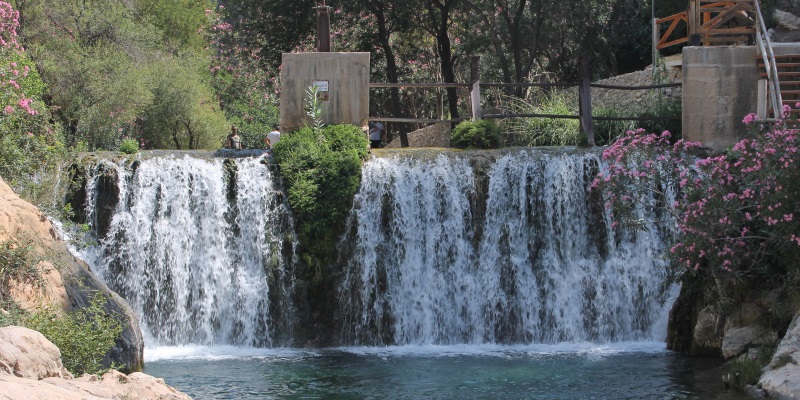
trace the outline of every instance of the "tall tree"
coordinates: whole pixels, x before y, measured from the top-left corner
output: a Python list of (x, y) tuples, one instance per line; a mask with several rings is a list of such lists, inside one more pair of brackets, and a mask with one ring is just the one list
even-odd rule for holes
[[(375, 0), (359, 0), (351, 3), (347, 2), (341, 4), (345, 11), (354, 14), (359, 14), (359, 10), (364, 10), (369, 13), (369, 18), (373, 19), (377, 30), (375, 38), (385, 57), (386, 67), (386, 78), (389, 83), (399, 83), (400, 72), (397, 57), (393, 44), (393, 37), (396, 33), (408, 30), (413, 10), (413, 2), (409, 1)], [(399, 88), (390, 88), (390, 95), (393, 117), (404, 117)], [(402, 124), (399, 130), (401, 147), (408, 147), (408, 141), (406, 125)]]
[[(455, 58), (453, 52), (452, 43), (450, 37), (450, 29), (453, 23), (453, 19), (461, 0), (424, 0), (425, 18), (423, 18), (423, 27), (436, 39), (436, 47), (440, 62), (442, 77), (445, 83), (455, 83)], [(458, 99), (456, 88), (450, 87), (446, 89), (448, 101), (448, 106), (450, 113), (450, 118), (455, 119), (459, 118)]]
[[(489, 38), (496, 60), (502, 73), (503, 82), (520, 83), (525, 81), (536, 66), (537, 59), (540, 55), (540, 43), (542, 31), (546, 24), (546, 16), (554, 2), (550, 0), (501, 0), (485, 1), (463, 0), (468, 7), (471, 18), (484, 27), (484, 35)], [(521, 96), (523, 92), (522, 88), (511, 89), (517, 96)]]

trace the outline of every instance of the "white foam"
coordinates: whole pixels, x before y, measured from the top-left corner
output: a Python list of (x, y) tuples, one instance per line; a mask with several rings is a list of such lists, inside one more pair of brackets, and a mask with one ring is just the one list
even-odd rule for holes
[(489, 344), (481, 345), (416, 345), (373, 347), (341, 347), (336, 350), (358, 355), (369, 355), (386, 357), (405, 356), (429, 357), (470, 356), (508, 357), (533, 356), (564, 355), (600, 355), (604, 356), (635, 353), (662, 353), (666, 351), (666, 343), (651, 341), (638, 341), (636, 342), (625, 342), (600, 344), (594, 343), (565, 343), (555, 344), (505, 345)]
[(316, 356), (317, 352), (305, 349), (279, 348), (258, 348), (242, 346), (223, 345), (217, 346), (189, 345), (181, 346), (159, 346), (151, 348), (146, 348), (144, 352), (144, 359), (146, 363), (167, 360), (220, 360), (243, 359), (300, 359), (305, 357)]

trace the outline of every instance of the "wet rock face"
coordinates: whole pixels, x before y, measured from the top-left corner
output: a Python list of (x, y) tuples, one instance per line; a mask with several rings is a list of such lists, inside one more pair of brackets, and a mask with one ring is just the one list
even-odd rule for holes
[(742, 303), (734, 306), (722, 307), (716, 304), (708, 305), (706, 300), (695, 292), (699, 289), (686, 286), (682, 289), (681, 295), (673, 306), (670, 316), (667, 341), (668, 349), (694, 355), (710, 355), (730, 359), (746, 352), (752, 347), (773, 346), (777, 343), (779, 336), (778, 330), (769, 321), (772, 316), (769, 311), (770, 307), (764, 306), (771, 300), (767, 298), (760, 298), (755, 301)]

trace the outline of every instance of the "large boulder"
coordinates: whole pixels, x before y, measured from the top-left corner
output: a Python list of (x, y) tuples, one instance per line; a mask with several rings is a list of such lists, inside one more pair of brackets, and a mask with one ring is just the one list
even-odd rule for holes
[(765, 329), (759, 326), (747, 326), (743, 327), (733, 327), (725, 331), (721, 349), (724, 359), (729, 359), (744, 353), (748, 348), (761, 345), (770, 346), (774, 345), (778, 338), (776, 333)]
[(800, 311), (795, 316), (786, 334), (775, 352), (771, 362), (765, 369), (760, 379), (759, 384), (767, 393), (774, 397), (780, 397), (792, 399), (800, 399)]
[(46, 285), (38, 285), (27, 282), (19, 282), (11, 288), (9, 295), (21, 308), (30, 311), (48, 307), (69, 311), (88, 306), (96, 293), (106, 297), (105, 310), (111, 314), (118, 315), (124, 330), (115, 345), (106, 356), (105, 365), (110, 366), (112, 362), (123, 365), (126, 372), (141, 371), (143, 364), (143, 338), (136, 315), (127, 303), (92, 274), (87, 265), (72, 255), (52, 224), (38, 208), (20, 199), (6, 183), (0, 179), (0, 241), (16, 240), (18, 242), (31, 242), (36, 253), (45, 260), (36, 265)]
[(22, 327), (0, 327), (0, 400), (46, 399), (51, 400), (141, 399), (186, 400), (191, 397), (165, 384), (163, 380), (138, 372), (127, 375), (113, 369), (102, 376), (88, 375), (75, 379), (67, 372), (63, 370), (59, 349), (38, 332)]
[[(439, 123), (408, 133), (409, 147), (439, 147), (446, 148), (450, 146), (450, 136), (451, 132), (450, 123)], [(385, 148), (400, 148), (400, 138), (398, 137), (386, 145)]]
[(0, 328), (0, 373), (5, 373), (24, 378), (38, 380), (50, 377), (62, 377), (70, 374), (63, 369), (60, 350), (40, 333), (23, 327), (10, 326)]
[(800, 18), (791, 12), (783, 11), (779, 9), (776, 9), (774, 15), (774, 20), (775, 28), (770, 29), (770, 35), (775, 42), (797, 42), (800, 38)]

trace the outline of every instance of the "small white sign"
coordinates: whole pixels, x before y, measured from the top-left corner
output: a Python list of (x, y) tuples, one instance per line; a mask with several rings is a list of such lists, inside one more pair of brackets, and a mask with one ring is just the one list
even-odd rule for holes
[(313, 81), (312, 86), (316, 88), (318, 92), (328, 92), (329, 90), (329, 81), (325, 80), (327, 81)]

